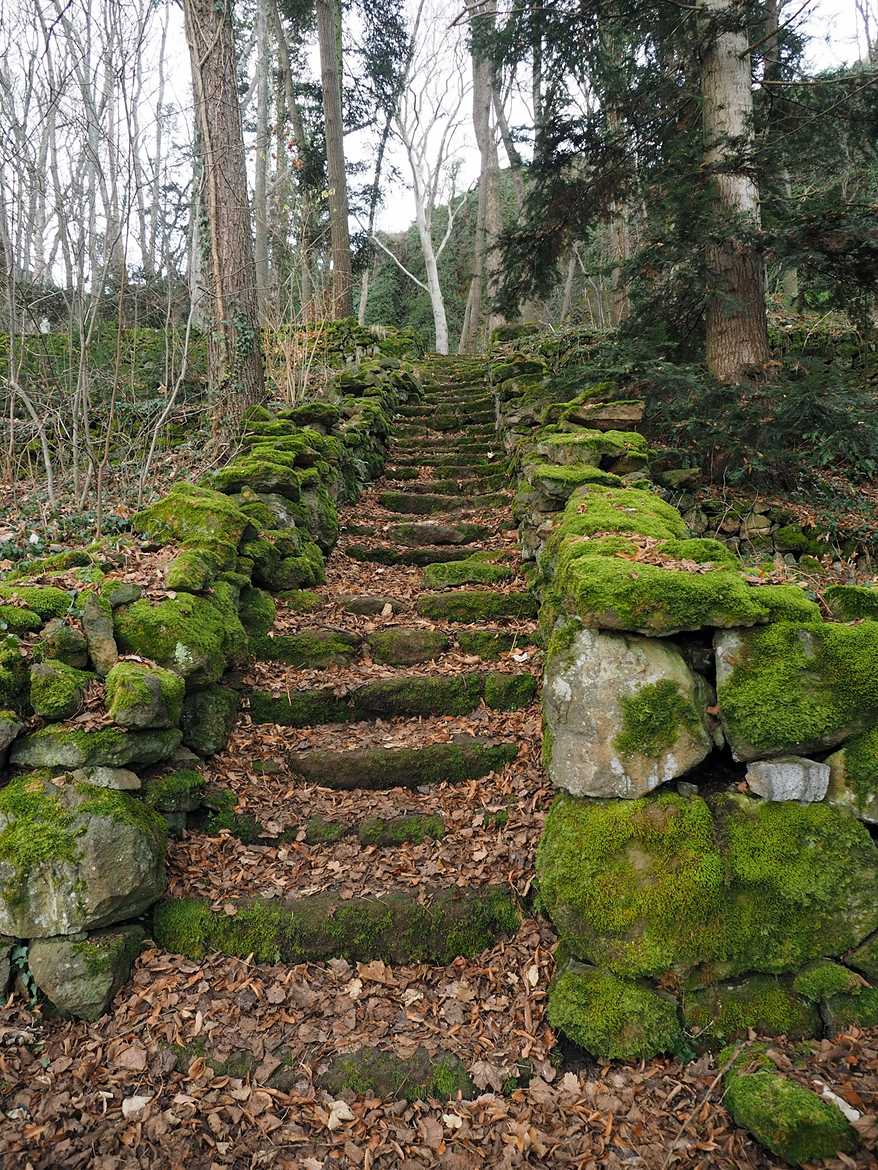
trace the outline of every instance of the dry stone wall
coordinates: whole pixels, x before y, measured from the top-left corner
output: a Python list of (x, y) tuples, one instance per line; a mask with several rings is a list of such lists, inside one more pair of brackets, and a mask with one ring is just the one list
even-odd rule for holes
[(524, 555), (535, 562), (542, 591), (540, 618), (546, 653), (543, 700), (545, 766), (558, 795), (548, 815), (537, 859), (539, 899), (560, 935), (558, 970), (549, 997), (549, 1022), (570, 1041), (600, 1058), (634, 1058), (721, 1048), (749, 1033), (818, 1037), (843, 1024), (878, 1025), (878, 849), (871, 833), (878, 801), (878, 590), (838, 586), (823, 601), (747, 566), (727, 543), (695, 533), (650, 474), (648, 444), (636, 428), (644, 404), (623, 400), (615, 385), (551, 378), (538, 358), (514, 354), (493, 365), (492, 375), (507, 449), (519, 470), (515, 511)]
[(337, 540), (337, 502), (351, 499), (383, 468), (391, 412), (421, 394), (416, 378), (399, 359), (380, 355), (338, 372), (324, 398), (291, 408), (250, 410), (240, 449), (231, 462), (198, 483), (183, 482), (132, 518), (132, 534), (115, 547), (98, 544), (21, 566), (0, 583), (0, 761), (6, 782), (0, 790), (0, 972), (16, 977), (23, 990), (39, 990), (64, 1014), (98, 1017), (126, 978), (144, 935), (141, 917), (165, 893), (165, 841), (195, 815), (234, 825), (234, 794), (209, 789), (197, 768), (199, 760), (223, 749), (237, 718), (238, 694), (227, 678), (251, 654), (260, 654), (276, 613), (272, 593), (304, 589), (323, 580), (324, 557)]

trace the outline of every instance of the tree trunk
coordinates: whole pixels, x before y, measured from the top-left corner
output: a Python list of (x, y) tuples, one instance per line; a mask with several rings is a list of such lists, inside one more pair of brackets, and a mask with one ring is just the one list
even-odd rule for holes
[[(704, 162), (720, 204), (718, 220), (727, 219), (730, 234), (721, 242), (707, 245), (706, 359), (709, 369), (720, 381), (737, 382), (747, 367), (762, 366), (769, 360), (763, 261), (753, 245), (739, 234), (757, 230), (760, 225), (758, 186), (740, 158), (743, 145), (753, 143), (751, 72), (745, 12), (740, 0), (703, 0), (703, 8), (710, 19), (720, 22), (724, 31), (715, 32), (704, 55), (702, 85), (703, 107)], [(729, 28), (729, 16), (737, 14), (737, 27)]]
[(338, 44), (339, 16), (337, 0), (316, 0), (317, 24), (320, 53), (329, 190), (334, 317), (353, 316), (351, 253), (349, 231), (349, 212), (345, 166)]
[(270, 80), (270, 44), (268, 18), (266, 8), (267, 0), (257, 0), (256, 25), (257, 48), (256, 65), (257, 76), (256, 83), (257, 118), (255, 152), (254, 207), (254, 253), (257, 288), (257, 297), (260, 313), (264, 316), (268, 308), (269, 290), (268, 223), (267, 189), (268, 185), (268, 159), (271, 140), (269, 126)]
[(197, 123), (202, 145), (210, 248), (213, 336), (216, 344), (211, 347), (210, 377), (215, 431), (232, 435), (246, 407), (264, 399), (264, 371), (258, 323), (255, 264), (253, 254), (241, 114), (238, 98), (232, 12), (229, 0), (183, 0), (186, 35), (191, 58)]

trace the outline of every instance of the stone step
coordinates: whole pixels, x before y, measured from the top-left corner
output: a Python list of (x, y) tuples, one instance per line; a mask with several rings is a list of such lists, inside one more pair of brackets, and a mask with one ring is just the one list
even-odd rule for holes
[(494, 397), (492, 393), (483, 389), (481, 393), (469, 395), (452, 392), (445, 394), (431, 394), (417, 404), (423, 408), (432, 408), (450, 410), (494, 409)]
[(447, 560), (468, 558), (481, 549), (476, 545), (448, 546), (427, 546), (402, 548), (392, 544), (373, 544), (355, 543), (346, 546), (342, 551), (349, 557), (354, 560), (385, 565), (404, 565), (420, 567)]
[(529, 706), (536, 692), (536, 678), (530, 674), (493, 671), (438, 675), (406, 675), (369, 682), (339, 694), (336, 687), (301, 689), (279, 696), (256, 690), (249, 693), (251, 719), (256, 723), (268, 723), (296, 727), (398, 717), (468, 714), (484, 702), (487, 707), (496, 710), (514, 710)]
[(487, 509), (504, 506), (509, 503), (508, 498), (500, 494), (471, 495), (467, 494), (446, 495), (421, 492), (386, 491), (379, 494), (378, 502), (382, 508), (395, 513), (425, 515), (433, 513), (445, 513), (473, 509)]
[(452, 648), (454, 640), (462, 652), (490, 661), (513, 647), (533, 644), (533, 637), (500, 630), (459, 630), (451, 636), (443, 631), (421, 626), (390, 626), (372, 632), (365, 638), (346, 631), (319, 627), (292, 634), (261, 638), (252, 646), (257, 660), (283, 663), (298, 669), (320, 669), (329, 665), (347, 665), (361, 657), (364, 651), (376, 662), (392, 666), (410, 666), (433, 661)]
[(433, 590), (458, 587), (468, 585), (486, 585), (499, 584), (513, 579), (516, 571), (510, 564), (494, 563), (479, 556), (455, 562), (435, 563), (424, 568), (424, 582), (427, 587)]
[(380, 535), (396, 543), (409, 546), (428, 546), (445, 545), (458, 546), (489, 540), (495, 533), (496, 529), (485, 525), (463, 522), (448, 523), (435, 520), (421, 520), (391, 524), (383, 529)]
[(346, 665), (361, 655), (363, 638), (344, 630), (331, 627), (315, 627), (297, 633), (263, 637), (251, 639), (251, 652), (256, 660), (282, 662), (295, 667), (307, 669), (318, 669), (332, 665)]
[(428, 420), (431, 429), (440, 431), (465, 430), (470, 424), (484, 425), (495, 422), (495, 411), (482, 409), (442, 411), (429, 407), (399, 407), (400, 412), (406, 411), (405, 417), (412, 419), (420, 419)]
[(436, 438), (411, 440), (396, 440), (392, 443), (389, 457), (393, 459), (395, 453), (408, 455), (419, 454), (429, 454), (440, 452), (450, 455), (455, 454), (472, 454), (476, 456), (488, 451), (502, 450), (499, 437), (481, 439), (444, 441)]
[(214, 953), (245, 958), (252, 955), (257, 962), (295, 964), (336, 959), (359, 962), (450, 964), (457, 956), (472, 957), (516, 930), (523, 918), (516, 897), (508, 887), (496, 885), (470, 888), (431, 889), (424, 897), (424, 891), (391, 891), (381, 896), (347, 898), (331, 892), (290, 900), (251, 898), (213, 911), (208, 901), (195, 898), (169, 899), (159, 903), (153, 911), (153, 938), (161, 949), (197, 960)]
[(505, 472), (490, 475), (470, 477), (462, 473), (466, 470), (462, 468), (460, 477), (410, 481), (403, 481), (404, 485), (397, 489), (408, 494), (423, 494), (456, 495), (490, 491), (494, 489), (513, 487), (510, 476)]
[(290, 771), (309, 782), (331, 789), (348, 790), (354, 789), (383, 790), (395, 788), (416, 788), (422, 785), (445, 782), (454, 783), (478, 778), (489, 774), (515, 758), (519, 752), (517, 743), (463, 735), (452, 742), (439, 742), (417, 747), (372, 747), (342, 751), (316, 749), (291, 753), (286, 757)]
[(453, 474), (460, 470), (466, 473), (466, 478), (472, 478), (480, 475), (493, 474), (509, 470), (506, 458), (499, 457), (495, 460), (487, 460), (475, 459), (470, 453), (445, 455), (439, 448), (434, 453), (420, 456), (402, 455), (393, 458), (393, 467), (413, 466), (418, 467), (429, 467)]
[(422, 594), (416, 601), (416, 610), (421, 616), (440, 621), (476, 623), (483, 620), (513, 618), (536, 618), (539, 607), (539, 601), (535, 594), (527, 591), (456, 590), (447, 592)]

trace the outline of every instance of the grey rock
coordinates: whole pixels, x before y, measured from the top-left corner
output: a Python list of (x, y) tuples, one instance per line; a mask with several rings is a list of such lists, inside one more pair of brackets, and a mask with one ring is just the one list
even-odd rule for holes
[(15, 939), (4, 936), (0, 936), (0, 997), (5, 997), (10, 981), (12, 968), (11, 964), (13, 948), (16, 944)]
[(89, 656), (97, 674), (104, 677), (118, 660), (118, 649), (115, 641), (112, 609), (109, 602), (92, 591), (79, 595), (81, 602), (81, 622), (87, 643)]
[[(827, 803), (851, 812), (865, 822), (878, 825), (878, 762), (874, 750), (875, 733), (867, 733), (867, 750), (862, 751), (863, 744), (858, 740), (851, 740), (827, 758), (826, 762), (830, 772), (829, 784), (826, 796)], [(849, 754), (859, 748), (861, 758), (855, 781), (849, 774)], [(872, 768), (864, 768), (864, 761), (872, 760)]]
[(88, 664), (88, 646), (84, 633), (58, 617), (48, 622), (41, 633), (38, 644), (39, 651), (43, 658), (62, 662), (77, 669), (84, 669)]
[(366, 595), (342, 595), (337, 598), (338, 603), (347, 612), (368, 616), (380, 615), (389, 604), (392, 613), (398, 613), (403, 607), (403, 603), (398, 599), (385, 596), (364, 594)]
[(36, 984), (61, 1015), (87, 1020), (95, 1020), (105, 1013), (117, 991), (128, 979), (145, 934), (141, 927), (130, 925), (81, 939), (59, 938), (36, 939), (31, 943), (28, 953), (28, 966)]
[(129, 604), (139, 599), (142, 594), (141, 586), (132, 582), (109, 580), (104, 583), (103, 592), (104, 597), (113, 609), (125, 604)]
[(73, 778), (76, 782), (90, 784), (95, 787), (106, 788), (121, 791), (140, 791), (142, 787), (142, 781), (136, 773), (127, 769), (102, 766), (97, 766), (92, 768), (81, 768), (73, 772)]
[(747, 783), (752, 792), (766, 799), (774, 801), (792, 801), (815, 802), (823, 800), (826, 794), (830, 777), (829, 765), (797, 756), (786, 756), (765, 760), (755, 761), (749, 764), (746, 774)]
[(106, 705), (111, 719), (119, 726), (134, 729), (167, 728), (179, 724), (185, 690), (185, 682), (177, 673), (142, 663), (123, 661), (113, 666), (106, 676)]
[(31, 939), (68, 935), (109, 926), (140, 915), (161, 896), (165, 888), (165, 827), (160, 818), (137, 798), (117, 792), (26, 775), (11, 782), (5, 792), (16, 786), (15, 799), (6, 801), (0, 812), (0, 833), (11, 828), (10, 840), (26, 840), (39, 833), (44, 846), (39, 851), (6, 852), (0, 862), (0, 933)]
[(214, 685), (187, 695), (183, 706), (182, 721), (183, 743), (200, 756), (207, 756), (221, 752), (225, 748), (236, 722), (240, 699), (239, 695), (227, 687)]
[(0, 715), (0, 763), (4, 762), (7, 750), (17, 737), (25, 728), (25, 724), (10, 712), (2, 711)]
[(182, 734), (178, 728), (132, 731), (116, 728), (102, 728), (92, 731), (56, 724), (20, 737), (14, 742), (10, 755), (11, 762), (18, 766), (33, 768), (79, 768), (103, 766), (115, 768), (160, 763), (171, 757), (180, 743)]
[[(679, 650), (669, 641), (583, 629), (574, 634), (568, 645), (551, 653), (546, 663), (543, 692), (544, 716), (549, 732), (549, 774), (554, 786), (582, 797), (637, 797), (689, 771), (711, 752), (713, 741), (706, 710), (712, 699), (706, 683), (690, 669)], [(632, 742), (631, 727), (641, 706), (667, 711), (661, 733), (641, 745)]]

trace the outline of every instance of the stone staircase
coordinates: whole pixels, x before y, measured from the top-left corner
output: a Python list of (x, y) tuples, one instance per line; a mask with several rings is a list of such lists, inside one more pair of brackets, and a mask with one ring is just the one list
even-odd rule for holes
[[(274, 627), (258, 646), (258, 658), (242, 681), (247, 709), (226, 751), (210, 761), (210, 779), (235, 792), (239, 806), (229, 833), (208, 849), (203, 834), (191, 833), (170, 848), (171, 896), (156, 909), (154, 923), (158, 946), (199, 961), (211, 954), (289, 966), (330, 963), (309, 975), (312, 987), (336, 989), (338, 965), (388, 964), (388, 979), (405, 985), (408, 1005), (429, 995), (438, 978), (471, 987), (504, 949), (534, 944), (546, 929), (528, 916), (527, 895), (547, 793), (539, 762), (538, 684), (541, 660), (533, 641), (538, 602), (521, 567), (510, 509), (512, 481), (495, 431), (493, 399), (471, 361), (450, 359), (427, 366), (424, 400), (399, 411), (385, 476), (341, 516), (340, 540), (328, 563), (326, 585), (281, 595)], [(486, 1052), (481, 1030), (428, 1033), (416, 1052), (404, 1005), (395, 1043), (380, 1043), (381, 1058), (416, 1059), (424, 1094), (446, 1096), (475, 1089), (467, 1070), (495, 1056), (515, 1080), (522, 1047), (511, 1039), (507, 1052)], [(372, 1045), (336, 1056), (331, 1046), (314, 1055), (326, 1086), (382, 1092)], [(280, 1033), (276, 1053), (285, 1069), (301, 1055)], [(432, 1073), (453, 1068), (446, 1091)], [(247, 845), (234, 836), (237, 823), (249, 825)]]

